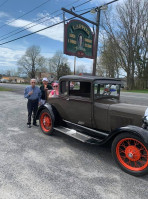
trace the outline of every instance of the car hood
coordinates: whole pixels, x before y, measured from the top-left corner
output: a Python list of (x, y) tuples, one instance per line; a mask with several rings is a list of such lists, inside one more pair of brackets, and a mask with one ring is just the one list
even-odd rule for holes
[(141, 127), (142, 125), (142, 118), (144, 115), (147, 108), (147, 106), (137, 105), (121, 103), (117, 104), (114, 104), (110, 105), (109, 109), (109, 113), (110, 129), (111, 130), (124, 126), (131, 125), (133, 125)]

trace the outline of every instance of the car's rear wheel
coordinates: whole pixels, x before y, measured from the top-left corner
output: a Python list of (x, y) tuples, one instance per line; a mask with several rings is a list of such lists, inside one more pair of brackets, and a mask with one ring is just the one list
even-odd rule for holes
[(135, 135), (128, 133), (122, 133), (124, 134), (119, 134), (114, 140), (112, 144), (112, 153), (113, 157), (117, 163), (121, 168), (123, 170), (128, 173), (132, 175), (139, 176), (143, 175), (147, 173), (148, 173), (148, 147), (147, 145), (142, 139)]
[(40, 114), (39, 119), (40, 127), (43, 133), (47, 135), (52, 135), (53, 133), (53, 120), (51, 115), (49, 111), (45, 109), (46, 110), (42, 110)]

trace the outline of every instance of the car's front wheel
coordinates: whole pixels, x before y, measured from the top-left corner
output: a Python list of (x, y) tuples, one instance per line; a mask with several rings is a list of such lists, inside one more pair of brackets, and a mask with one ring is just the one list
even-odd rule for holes
[(122, 133), (124, 134), (119, 134), (114, 140), (112, 144), (112, 153), (113, 157), (122, 170), (132, 175), (139, 176), (141, 176), (147, 173), (148, 173), (148, 147), (146, 143), (140, 138), (137, 136), (130, 133)]
[(40, 127), (43, 133), (47, 135), (52, 135), (53, 133), (53, 123), (54, 123), (51, 115), (49, 111), (45, 109), (46, 110), (42, 110), (40, 114), (39, 119)]

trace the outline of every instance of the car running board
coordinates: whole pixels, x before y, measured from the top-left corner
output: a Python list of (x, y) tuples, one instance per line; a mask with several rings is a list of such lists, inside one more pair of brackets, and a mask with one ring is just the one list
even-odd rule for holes
[(59, 127), (54, 127), (54, 130), (58, 131), (74, 138), (82, 142), (92, 144), (98, 144), (104, 140), (94, 138), (90, 136), (83, 134), (77, 131), (76, 130), (61, 126), (57, 126)]

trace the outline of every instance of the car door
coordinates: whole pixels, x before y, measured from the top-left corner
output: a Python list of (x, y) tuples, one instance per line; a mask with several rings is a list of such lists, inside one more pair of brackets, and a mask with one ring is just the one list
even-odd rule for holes
[(64, 85), (64, 83), (61, 82), (61, 94), (60, 98), (61, 102), (61, 111), (62, 117), (63, 119), (77, 124), (82, 125), (89, 127), (93, 126), (92, 125), (91, 118), (92, 107), (91, 94), (91, 83), (89, 82), (71, 81), (70, 81), (65, 84), (65, 85), (65, 87), (67, 83), (68, 92), (66, 91), (64, 96), (64, 87), (62, 88), (62, 84)]
[(109, 109), (110, 105), (115, 104), (116, 104), (120, 94), (118, 93), (120, 93), (119, 89), (119, 85), (115, 85), (112, 83), (105, 82), (103, 83), (96, 81), (94, 84), (94, 95), (93, 112), (93, 127), (97, 129), (106, 131), (110, 131), (110, 126)]

